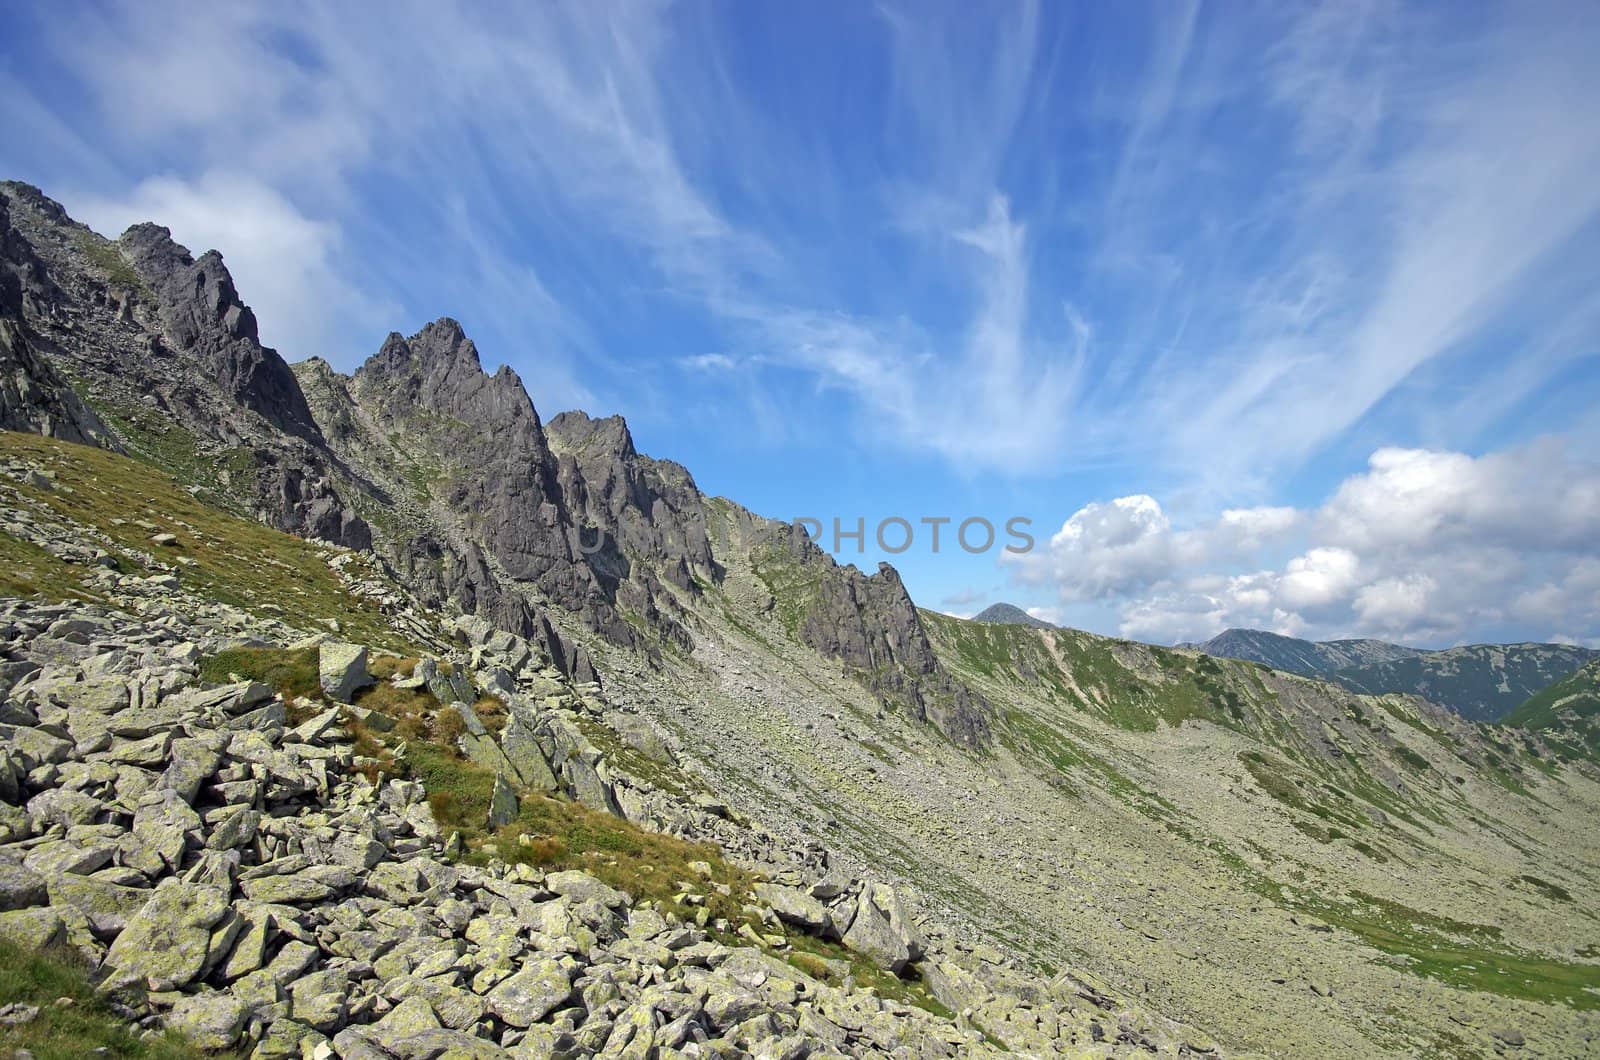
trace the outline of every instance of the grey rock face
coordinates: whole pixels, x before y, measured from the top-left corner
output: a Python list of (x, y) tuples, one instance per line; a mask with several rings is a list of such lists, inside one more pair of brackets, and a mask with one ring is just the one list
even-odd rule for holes
[(592, 561), (603, 570), (616, 566), (618, 575), (625, 574), (631, 557), (682, 590), (698, 595), (696, 577), (719, 582), (724, 571), (714, 556), (703, 508), (703, 498), (687, 469), (670, 461), (656, 460), (638, 455), (626, 424), (620, 416), (596, 420), (579, 411), (567, 411), (551, 420), (546, 430), (559, 456), (559, 477), (568, 505), (580, 522), (579, 531), (586, 546), (601, 545)]
[[(620, 644), (636, 643), (637, 634), (615, 611), (619, 580), (604, 562), (589, 561), (578, 549), (577, 528), (538, 414), (516, 374), (504, 366), (492, 376), (484, 372), (476, 347), (455, 321), (445, 317), (407, 339), (395, 333), (352, 377), (345, 392), (358, 408), (344, 417), (371, 424), (382, 442), (407, 453), (422, 455), (445, 472), (433, 489), (433, 496), (454, 514), (468, 538), (483, 554), (465, 556), (474, 594), (488, 594), (464, 609), (488, 616), (500, 626), (527, 636), (528, 623), (514, 623), (485, 573), (492, 564), (507, 578), (536, 585), (545, 597), (578, 615), (586, 625)], [(469, 587), (458, 584), (447, 587), (459, 595)]]
[(111, 433), (34, 345), (37, 338), (25, 320), (29, 314), (48, 310), (60, 295), (45, 266), (23, 236), (12, 226), (7, 199), (0, 195), (0, 429), (24, 431), (80, 443), (118, 447)]
[(190, 355), (241, 405), (256, 412), (283, 431), (315, 441), (322, 438), (299, 387), (283, 358), (275, 351), (260, 345), (254, 314), (240, 298), (220, 253), (210, 249), (197, 260), (172, 239), (170, 229), (146, 222), (129, 228), (118, 242), (123, 254), (144, 280), (155, 296), (164, 335), (179, 349)]
[(987, 702), (952, 677), (939, 662), (914, 606), (893, 566), (881, 564), (878, 572), (869, 578), (852, 567), (838, 568), (838, 576), (821, 582), (800, 626), (800, 639), (828, 656), (840, 659), (880, 696), (903, 705), (917, 718), (930, 721), (957, 743), (978, 747), (988, 739), (989, 726)]

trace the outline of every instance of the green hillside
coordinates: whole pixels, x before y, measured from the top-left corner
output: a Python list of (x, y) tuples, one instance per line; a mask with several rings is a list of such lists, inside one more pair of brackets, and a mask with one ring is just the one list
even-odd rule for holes
[(1529, 698), (1504, 718), (1503, 724), (1540, 733), (1565, 756), (1600, 760), (1600, 660), (1596, 660), (1574, 673), (1552, 684)]

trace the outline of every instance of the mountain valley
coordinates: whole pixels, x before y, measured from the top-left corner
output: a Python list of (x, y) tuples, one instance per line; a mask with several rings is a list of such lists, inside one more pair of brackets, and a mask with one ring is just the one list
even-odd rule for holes
[[(1243, 630), (1173, 649), (1054, 627), (1015, 609), (966, 621), (916, 606), (896, 570), (843, 567), (793, 527), (701, 491), (687, 467), (639, 453), (622, 418), (540, 414), (515, 371), (492, 371), (454, 319), (390, 337), (351, 375), (267, 349), (218, 252), (194, 256), (153, 223), (105, 240), (29, 185), (0, 184), (0, 530), (6, 561), (0, 671), (0, 933), (15, 946), (72, 951), (110, 1002), (110, 1022), (249, 1057), (576, 1056), (1582, 1056), (1600, 1049), (1600, 793), (1594, 653), (1552, 645), (1477, 646), (1430, 653), (1376, 641), (1306, 642)], [(178, 970), (140, 956), (171, 909), (198, 957)]]

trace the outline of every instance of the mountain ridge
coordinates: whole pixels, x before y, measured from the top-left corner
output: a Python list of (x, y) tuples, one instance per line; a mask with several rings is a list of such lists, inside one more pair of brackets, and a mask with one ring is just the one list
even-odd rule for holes
[[(14, 326), (73, 372), (77, 386), (67, 387), (21, 351), (8, 354), (5, 366), (33, 410), (55, 401), (71, 422), (33, 420), (30, 425), (90, 440), (113, 437), (226, 498), (233, 495), (231, 459), (255, 492), (249, 511), (277, 526), (359, 549), (376, 548), (430, 607), (450, 602), (540, 644), (582, 679), (594, 676), (579, 629), (657, 655), (693, 647), (684, 608), (720, 570), (703, 532), (705, 502), (688, 473), (669, 475), (626, 442), (610, 449), (554, 454), (535, 406), (515, 372), (504, 365), (491, 376), (458, 322), (443, 316), (408, 338), (395, 332), (350, 377), (319, 360), (293, 368), (258, 340), (254, 321), (215, 250), (196, 259), (157, 224), (136, 225), (113, 243), (80, 226), (36, 187), (0, 183), (9, 285), (31, 296), (11, 298)], [(794, 542), (791, 558), (812, 590), (794, 635), (843, 664), (854, 677), (965, 743), (980, 744), (987, 729), (982, 701), (943, 674), (900, 579), (843, 568), (808, 542)], [(78, 413), (77, 385), (95, 396), (112, 422), (104, 431)], [(644, 551), (627, 554), (655, 518), (673, 525)], [(166, 416), (189, 435), (173, 438)], [(577, 431), (577, 420), (565, 420), (561, 433)]]
[(1244, 659), (1305, 676), (1318, 677), (1358, 692), (1373, 694), (1404, 692), (1417, 694), (1473, 720), (1498, 721), (1536, 691), (1577, 669), (1600, 652), (1572, 645), (1528, 643), (1467, 645), (1437, 650), (1418, 649), (1371, 639), (1349, 639), (1313, 642), (1258, 630), (1230, 629), (1206, 642), (1178, 645), (1217, 656)]

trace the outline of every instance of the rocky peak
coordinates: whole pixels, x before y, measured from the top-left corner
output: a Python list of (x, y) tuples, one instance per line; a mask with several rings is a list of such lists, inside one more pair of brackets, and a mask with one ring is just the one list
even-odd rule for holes
[(10, 197), (24, 203), (53, 223), (64, 225), (76, 225), (60, 204), (48, 196), (37, 186), (21, 181), (0, 181), (0, 199)]
[(526, 445), (541, 452), (545, 450), (545, 440), (535, 408), (516, 373), (504, 366), (492, 376), (484, 373), (477, 348), (455, 319), (444, 317), (429, 324), (409, 338), (391, 332), (378, 352), (356, 371), (357, 388), (375, 396), (379, 390), (388, 391), (392, 397), (384, 403), (397, 409), (402, 402), (473, 423), (492, 423), (502, 428), (515, 426)]
[(990, 730), (988, 702), (952, 677), (939, 661), (915, 606), (894, 566), (881, 562), (877, 572), (869, 577), (853, 566), (835, 567), (836, 576), (819, 580), (814, 599), (801, 621), (798, 633), (803, 641), (829, 657), (838, 658), (881, 698), (901, 703), (917, 720), (929, 721), (956, 742), (974, 748), (986, 744)]
[(210, 250), (197, 259), (173, 239), (170, 229), (150, 222), (132, 225), (118, 241), (117, 246), (147, 284), (157, 303), (162, 331), (169, 342), (195, 357), (234, 399), (288, 433), (312, 441), (321, 437), (294, 376), (279, 353), (260, 344), (254, 313), (241, 298), (220, 253)]
[(557, 446), (571, 450), (597, 449), (617, 459), (628, 459), (638, 455), (628, 425), (622, 416), (617, 415), (601, 418), (590, 417), (581, 410), (569, 410), (554, 417), (547, 426), (547, 431)]
[(164, 278), (170, 291), (177, 282), (193, 289), (174, 301), (169, 323), (174, 339), (183, 347), (193, 346), (210, 330), (219, 329), (229, 338), (259, 343), (259, 336), (253, 311), (243, 303), (219, 252), (211, 249), (196, 261), (186, 248), (174, 241), (168, 228), (147, 222), (131, 226), (118, 241), (127, 257), (143, 275)]

